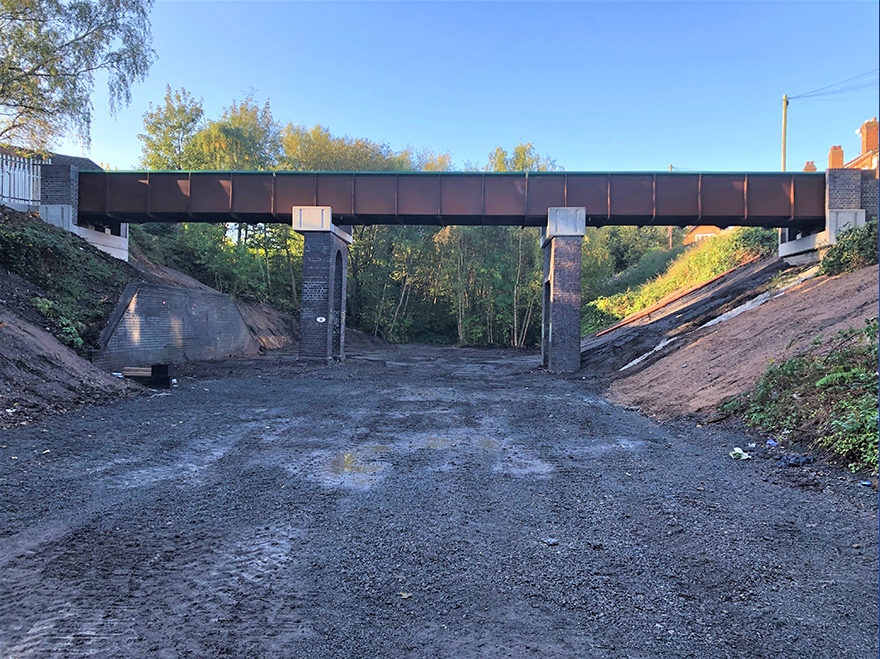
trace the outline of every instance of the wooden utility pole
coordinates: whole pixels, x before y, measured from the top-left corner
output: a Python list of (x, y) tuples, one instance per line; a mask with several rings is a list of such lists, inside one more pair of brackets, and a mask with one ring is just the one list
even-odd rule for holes
[(782, 127), (782, 171), (786, 172), (786, 143), (787, 121), (787, 110), (789, 102), (787, 95), (783, 95), (783, 104)]
[[(668, 247), (671, 251), (672, 248), (672, 225), (668, 226)], [(673, 170), (673, 166), (671, 163), (669, 166), (669, 171), (672, 172)]]

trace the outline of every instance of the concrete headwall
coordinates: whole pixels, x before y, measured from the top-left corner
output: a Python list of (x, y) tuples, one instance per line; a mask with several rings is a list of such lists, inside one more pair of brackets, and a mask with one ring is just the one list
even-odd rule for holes
[(228, 356), (257, 353), (259, 345), (250, 333), (235, 303), (226, 295), (214, 292), (173, 287), (143, 282), (128, 284), (100, 338), (101, 350), (94, 355), (93, 362), (102, 369), (115, 370), (125, 367), (223, 358)]
[(128, 261), (129, 250), (128, 245), (128, 224), (120, 224), (121, 235), (113, 235), (108, 227), (101, 231), (73, 223), (73, 207), (69, 205), (56, 204), (54, 205), (39, 205), (39, 214), (42, 220), (48, 223), (80, 236), (92, 245), (118, 259)]
[(121, 260), (128, 261), (128, 225), (124, 223), (115, 223), (111, 226), (79, 225), (78, 220), (78, 186), (80, 165), (92, 169), (100, 169), (96, 164), (87, 159), (68, 156), (53, 153), (52, 162), (41, 165), (41, 196), (39, 209), (40, 215), (43, 220), (80, 236), (97, 248)]

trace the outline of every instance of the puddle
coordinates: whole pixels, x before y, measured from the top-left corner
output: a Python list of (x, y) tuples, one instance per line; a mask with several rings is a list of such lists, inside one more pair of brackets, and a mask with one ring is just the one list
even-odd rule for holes
[(652, 443), (644, 440), (636, 440), (620, 437), (611, 442), (588, 446), (585, 446), (563, 449), (565, 453), (579, 457), (588, 458), (593, 458), (616, 451), (635, 452), (644, 450)]
[(362, 449), (337, 452), (320, 451), (313, 453), (300, 462), (286, 467), (291, 472), (330, 487), (368, 488), (383, 480), (390, 470), (390, 463), (373, 459), (376, 454), (391, 450), (388, 446), (374, 445)]
[(501, 450), (501, 444), (493, 439), (486, 437), (477, 439), (476, 445), (480, 448), (487, 450), (493, 451), (497, 451)]
[(332, 457), (327, 468), (330, 473), (343, 475), (352, 474), (366, 474), (370, 475), (375, 474), (384, 467), (383, 463), (375, 462), (364, 462), (354, 453), (341, 453)]
[(458, 444), (458, 442), (453, 443), (451, 439), (431, 436), (418, 439), (410, 442), (409, 446), (413, 448), (424, 448), (443, 449), (451, 447)]

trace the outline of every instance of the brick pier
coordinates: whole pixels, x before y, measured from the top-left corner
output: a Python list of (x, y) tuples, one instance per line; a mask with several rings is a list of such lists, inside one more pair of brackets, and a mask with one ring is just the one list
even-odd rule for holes
[(328, 207), (294, 207), (293, 228), (304, 235), (301, 320), (299, 358), (303, 360), (311, 360), (328, 362), (334, 359), (344, 360), (345, 315), (348, 262), (348, 246), (352, 240), (350, 227), (339, 227), (332, 224), (332, 210)]

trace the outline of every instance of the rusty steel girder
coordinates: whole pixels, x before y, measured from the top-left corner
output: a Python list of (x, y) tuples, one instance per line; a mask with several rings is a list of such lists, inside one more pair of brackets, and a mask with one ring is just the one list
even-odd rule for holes
[(290, 223), (292, 206), (331, 206), (335, 223), (342, 225), (377, 224), (439, 224), (545, 226), (549, 207), (586, 207), (588, 225), (678, 225), (699, 224), (786, 227), (808, 226), (825, 220), (825, 175), (821, 173), (608, 173), (541, 172), (535, 173), (444, 173), (422, 172), (393, 173), (275, 172), (156, 172), (80, 171), (79, 176), (79, 219), (98, 222), (209, 222)]

